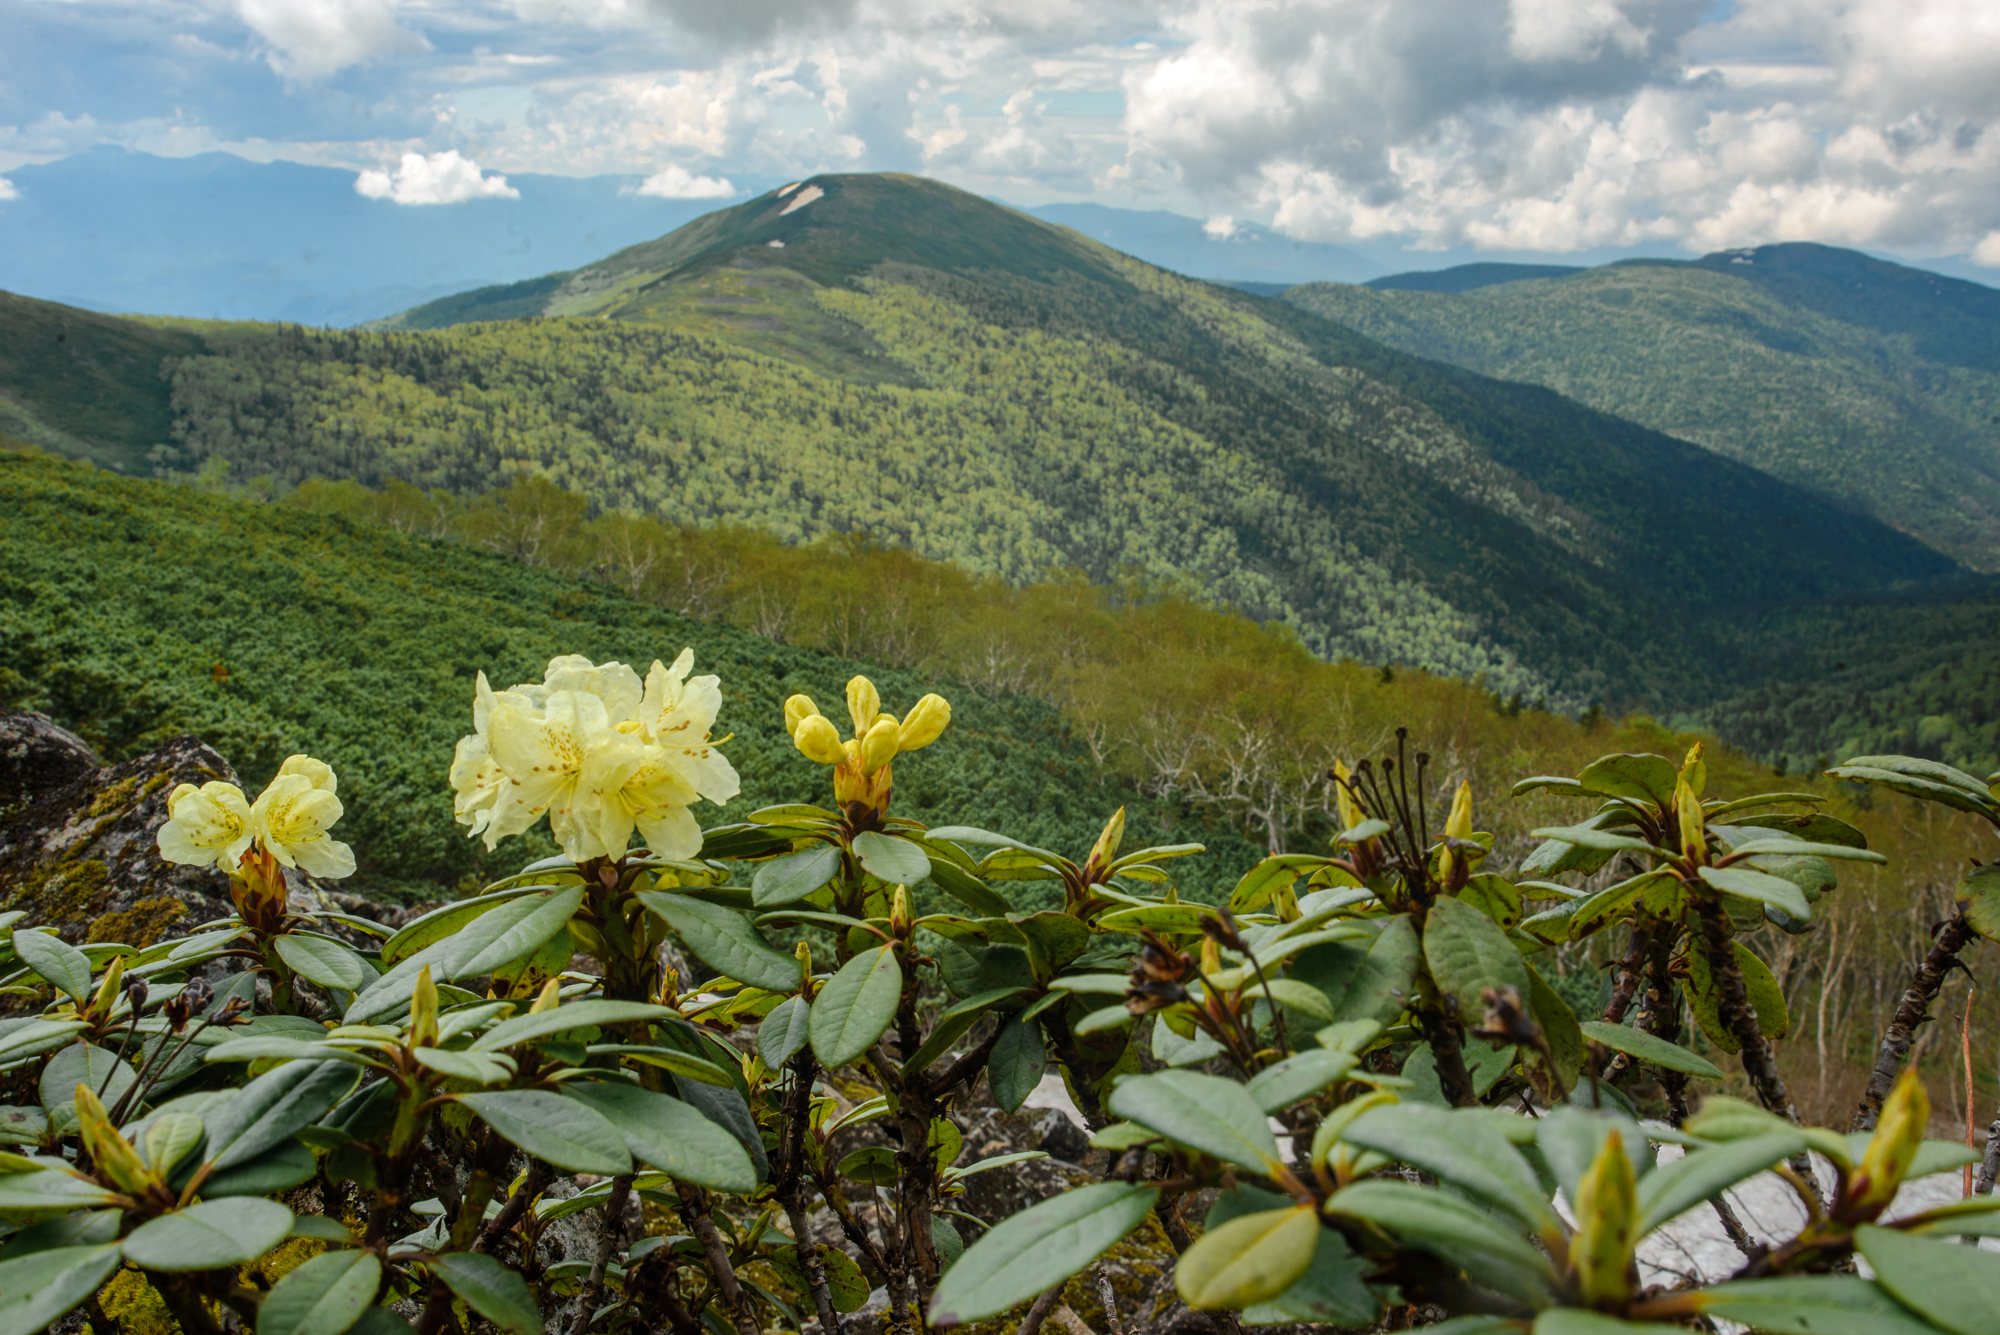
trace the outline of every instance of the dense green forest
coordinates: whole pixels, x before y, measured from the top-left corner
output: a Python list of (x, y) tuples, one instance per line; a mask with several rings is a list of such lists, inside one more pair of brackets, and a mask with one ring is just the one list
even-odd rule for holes
[(1380, 290), (1329, 283), (1292, 288), (1284, 299), (1402, 350), (1498, 377), (1543, 385), (1592, 406), (1687, 440), (1844, 501), (1981, 570), (2000, 570), (2000, 292), (1821, 245), (1789, 244), (1714, 255), (1692, 263), (1634, 261), (1552, 277), (1519, 276), (1461, 291)]

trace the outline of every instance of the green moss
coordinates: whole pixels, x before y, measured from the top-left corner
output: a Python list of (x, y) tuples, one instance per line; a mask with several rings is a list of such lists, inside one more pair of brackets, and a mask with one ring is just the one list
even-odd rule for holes
[(120, 1270), (99, 1290), (98, 1301), (122, 1335), (178, 1335), (180, 1327), (163, 1300), (141, 1271), (127, 1267)]
[[(115, 809), (123, 807), (140, 782), (140, 776), (136, 774), (118, 782), (108, 785), (100, 791), (90, 804), (86, 812), (86, 818), (98, 818)], [(155, 779), (166, 777), (162, 774)]]
[(103, 914), (90, 923), (85, 938), (88, 943), (119, 942), (141, 948), (150, 946), (167, 934), (170, 926), (186, 914), (186, 905), (171, 896), (140, 900), (129, 909)]
[(64, 859), (29, 876), (8, 900), (7, 908), (27, 907), (44, 922), (61, 927), (77, 924), (95, 896), (109, 879), (109, 868), (103, 861), (95, 859)]

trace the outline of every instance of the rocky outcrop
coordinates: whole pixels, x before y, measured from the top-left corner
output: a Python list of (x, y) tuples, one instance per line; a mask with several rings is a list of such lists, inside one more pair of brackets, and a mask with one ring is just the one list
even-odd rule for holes
[(69, 942), (118, 941), (137, 947), (229, 912), (228, 878), (216, 869), (176, 866), (162, 862), (156, 847), (156, 831), (167, 818), (167, 799), (178, 784), (237, 779), (227, 760), (197, 738), (184, 735), (132, 759), (105, 766), (86, 743), (37, 713), (0, 713), (0, 910), (23, 910), (28, 915), (16, 925), (54, 925)]

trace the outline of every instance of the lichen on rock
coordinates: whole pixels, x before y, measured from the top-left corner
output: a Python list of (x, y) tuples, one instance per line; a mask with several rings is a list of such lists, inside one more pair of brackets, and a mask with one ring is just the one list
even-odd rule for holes
[(69, 942), (116, 940), (137, 946), (155, 940), (173, 924), (217, 918), (231, 909), (227, 877), (217, 869), (169, 865), (159, 857), (155, 835), (167, 816), (167, 798), (178, 784), (237, 779), (227, 760), (197, 738), (185, 735), (128, 760), (105, 766), (83, 741), (37, 713), (0, 713), (0, 908), (26, 911), (19, 925), (54, 925)]

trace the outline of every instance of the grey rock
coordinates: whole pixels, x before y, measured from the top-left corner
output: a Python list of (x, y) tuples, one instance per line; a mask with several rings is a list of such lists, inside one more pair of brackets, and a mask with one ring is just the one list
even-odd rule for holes
[(167, 799), (178, 784), (237, 779), (227, 760), (197, 738), (184, 735), (132, 759), (105, 767), (83, 742), (36, 714), (0, 714), (0, 791), (19, 794), (12, 802), (0, 804), (0, 909), (26, 910), (22, 925), (54, 924), (72, 944), (94, 939), (141, 945), (230, 912), (228, 878), (220, 870), (171, 865), (157, 854), (157, 831), (167, 818)]

